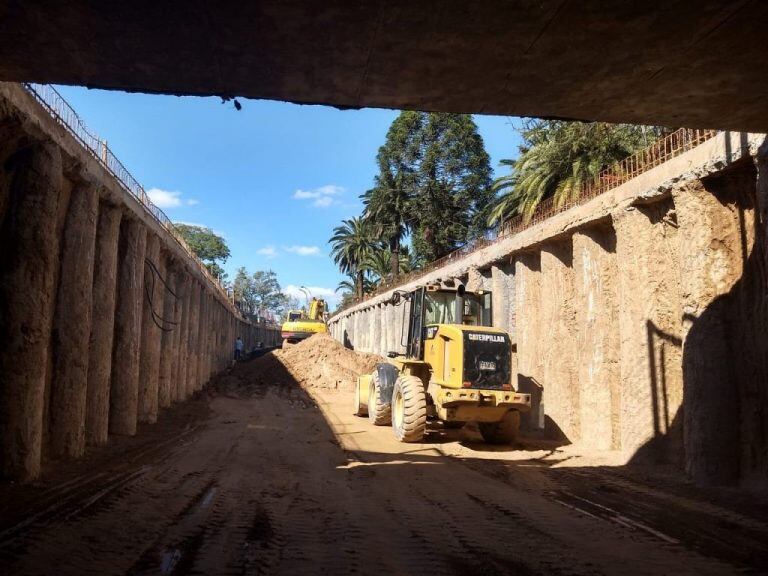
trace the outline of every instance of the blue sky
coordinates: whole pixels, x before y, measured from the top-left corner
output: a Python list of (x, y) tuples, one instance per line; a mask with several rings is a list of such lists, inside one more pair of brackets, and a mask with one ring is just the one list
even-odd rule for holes
[[(133, 94), (68, 87), (57, 87), (89, 127), (101, 137), (143, 185), (172, 220), (208, 226), (225, 238), (233, 254), (224, 266), (231, 278), (238, 267), (245, 266), (249, 271), (274, 269), (283, 287), (293, 294), (303, 284), (335, 302), (332, 292), (342, 277), (328, 255), (327, 240), (340, 220), (360, 214), (361, 205), (358, 196), (370, 187), (376, 170), (375, 156), (397, 111), (371, 109), (342, 111), (322, 106), (302, 106), (278, 102), (239, 99), (243, 110), (236, 111), (231, 102), (222, 104), (220, 99)], [(509, 117), (475, 116), (476, 121), (498, 176), (498, 160), (515, 155), (519, 141)]]

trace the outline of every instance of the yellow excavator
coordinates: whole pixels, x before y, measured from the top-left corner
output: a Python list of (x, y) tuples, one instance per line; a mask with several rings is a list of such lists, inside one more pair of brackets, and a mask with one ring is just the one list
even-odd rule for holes
[(378, 364), (374, 373), (359, 377), (356, 385), (354, 405), (355, 415), (368, 417), (374, 425), (391, 425), (396, 438), (403, 442), (418, 442), (424, 438), (428, 418), (442, 421), (447, 428), (460, 427), (469, 422), (476, 422), (484, 440), (490, 443), (514, 443), (517, 437), (521, 413), (530, 410), (531, 402), (530, 395), (519, 393), (513, 387), (511, 339), (507, 333), (491, 326), (491, 293), (486, 291), (468, 292), (462, 284), (450, 281), (421, 286), (410, 292), (396, 291), (389, 303), (403, 306), (403, 337), (400, 342), (406, 353), (388, 352), (389, 361)]
[(312, 297), (308, 302), (308, 309), (292, 310), (288, 312), (287, 319), (281, 326), (282, 347), (285, 348), (318, 333), (324, 333), (328, 332), (326, 321), (327, 304), (325, 300)]

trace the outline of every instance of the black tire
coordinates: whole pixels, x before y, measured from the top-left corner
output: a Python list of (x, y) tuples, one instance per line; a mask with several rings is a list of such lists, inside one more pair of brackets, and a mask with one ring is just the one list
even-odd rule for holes
[(397, 439), (402, 442), (417, 442), (422, 440), (426, 432), (427, 410), (426, 396), (423, 383), (418, 377), (410, 375), (401, 375), (397, 380), (394, 387), (392, 401), (392, 424), (394, 433)]
[(371, 382), (369, 391), (368, 410), (368, 417), (372, 424), (381, 426), (390, 424), (391, 420), (391, 405), (389, 399), (385, 399), (382, 395), (378, 372), (377, 370), (373, 375)]
[(493, 444), (512, 444), (517, 441), (520, 424), (520, 413), (515, 410), (510, 410), (504, 416), (501, 421), (497, 422), (483, 423), (478, 423), (479, 430), (485, 442)]

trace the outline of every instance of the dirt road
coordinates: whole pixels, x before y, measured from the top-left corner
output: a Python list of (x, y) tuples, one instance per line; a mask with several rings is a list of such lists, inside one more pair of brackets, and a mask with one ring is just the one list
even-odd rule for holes
[(393, 441), (391, 431), (350, 415), (351, 393), (322, 387), (306, 391), (292, 382), (295, 375), (270, 373), (271, 383), (254, 377), (253, 367), (244, 363), (205, 396), (173, 410), (157, 426), (107, 452), (94, 454), (83, 462), (61, 468), (44, 483), (30, 487), (3, 486), (0, 561), (4, 574), (425, 574), (703, 574), (760, 573), (768, 568), (768, 530), (764, 506), (726, 499), (694, 489), (675, 477), (647, 476), (636, 470), (581, 464), (577, 453), (528, 449), (497, 451), (476, 442), (471, 430), (455, 431), (433, 426), (424, 444), (406, 445)]

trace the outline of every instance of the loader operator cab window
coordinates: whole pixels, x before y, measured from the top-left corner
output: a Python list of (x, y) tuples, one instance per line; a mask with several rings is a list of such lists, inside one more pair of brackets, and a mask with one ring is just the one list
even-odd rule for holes
[(464, 294), (464, 306), (461, 320), (456, 318), (456, 293), (452, 291), (438, 291), (425, 293), (425, 325), (436, 324), (460, 324), (480, 326), (491, 326), (491, 293), (486, 293), (481, 295), (468, 293)]
[(288, 319), (288, 320), (292, 322), (301, 320), (302, 314), (301, 312), (296, 311), (294, 312), (289, 312)]
[(451, 292), (427, 292), (425, 299), (425, 325), (436, 324), (453, 324), (457, 323), (455, 319), (455, 293)]

